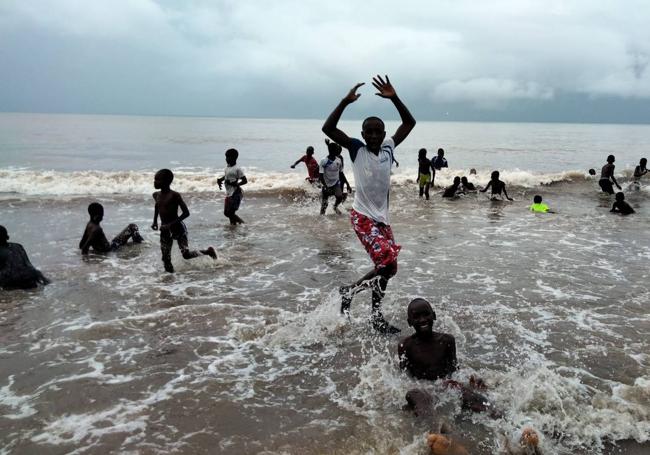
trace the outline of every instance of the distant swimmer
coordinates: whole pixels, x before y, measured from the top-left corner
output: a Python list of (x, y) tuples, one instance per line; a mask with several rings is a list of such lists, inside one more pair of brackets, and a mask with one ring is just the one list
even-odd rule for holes
[(458, 176), (456, 176), (453, 181), (452, 185), (446, 188), (442, 196), (444, 198), (453, 198), (457, 196), (460, 190), (461, 178)]
[(495, 199), (503, 193), (508, 201), (514, 200), (508, 196), (506, 189), (505, 183), (498, 179), (500, 175), (499, 171), (493, 171), (491, 175), (491, 180), (483, 190), (480, 190), (480, 192), (485, 193), (491, 186), (492, 190), (491, 195), (491, 199)]
[(245, 222), (236, 214), (239, 209), (243, 196), (242, 186), (247, 184), (247, 179), (241, 167), (237, 165), (238, 153), (236, 149), (232, 148), (225, 151), (225, 157), (227, 165), (224, 171), (224, 175), (217, 180), (217, 184), (221, 190), (223, 182), (225, 182), (226, 197), (224, 201), (224, 214), (230, 221), (231, 225), (241, 224)]
[(308, 177), (306, 178), (310, 183), (314, 183), (318, 181), (319, 177), (318, 176), (318, 163), (314, 157), (314, 148), (310, 145), (306, 150), (305, 155), (298, 159), (294, 164), (290, 166), (293, 169), (301, 162), (305, 163), (308, 173)]
[(613, 163), (615, 162), (615, 156), (610, 154), (607, 158), (607, 163), (602, 167), (600, 180), (599, 181), (599, 185), (603, 192), (610, 194), (614, 194), (612, 183), (613, 182), (620, 191), (621, 189), (620, 185), (617, 182), (614, 176), (614, 172), (615, 166)]
[(477, 172), (475, 168), (471, 168), (469, 173), (471, 177), (472, 174), (473, 175), (477, 175)]
[(461, 176), (461, 191), (464, 193), (473, 193), (477, 191), (476, 187), (475, 186), (472, 182), (469, 182), (467, 177), (463, 176), (462, 178)]
[(105, 253), (118, 250), (123, 246), (127, 244), (131, 238), (134, 244), (140, 243), (144, 240), (139, 232), (138, 225), (131, 223), (126, 227), (109, 243), (100, 224), (103, 219), (104, 213), (104, 209), (102, 205), (96, 201), (88, 205), (88, 212), (90, 219), (87, 224), (81, 240), (79, 244), (82, 254), (87, 255), (91, 247), (95, 253)]
[(418, 175), (417, 180), (419, 187), (419, 197), (421, 198), (425, 196), (426, 200), (429, 200), (430, 196), (429, 192), (432, 180), (432, 171), (435, 175), (435, 169), (430, 161), (427, 157), (427, 151), (425, 148), (421, 148), (418, 152)]
[(595, 169), (591, 168), (588, 170), (588, 174), (591, 176), (595, 176), (596, 174), (596, 173)]
[(646, 167), (647, 163), (647, 159), (646, 158), (642, 158), (639, 163), (635, 168), (633, 176), (633, 183), (637, 185), (638, 186), (640, 186), (640, 180), (648, 171)]
[(390, 181), (390, 177), (395, 147), (404, 141), (417, 122), (397, 95), (395, 90), (388, 79), (378, 76), (373, 79), (373, 85), (378, 91), (377, 95), (391, 100), (401, 117), (401, 124), (392, 138), (386, 139), (385, 123), (378, 117), (369, 117), (362, 122), (362, 134), (365, 144), (358, 139), (351, 138), (337, 127), (340, 117), (347, 106), (357, 100), (362, 95), (355, 93), (364, 83), (356, 84), (340, 102), (324, 123), (322, 131), (335, 142), (348, 149), (352, 163), (356, 188), (351, 216), (352, 225), (356, 234), (374, 263), (374, 269), (352, 284), (339, 289), (342, 296), (341, 307), (341, 314), (349, 314), (351, 302), (354, 295), (364, 289), (372, 289), (372, 316), (371, 321), (374, 329), (382, 333), (399, 333), (399, 329), (389, 324), (385, 319), (381, 311), (381, 304), (389, 279), (397, 273), (397, 257), (401, 248), (395, 242), (388, 218)]
[(343, 199), (340, 178), (343, 171), (343, 163), (340, 154), (339, 146), (334, 142), (328, 142), (328, 156), (321, 161), (319, 167), (319, 179), (321, 183), (321, 205), (320, 214), (325, 215), (328, 204), (329, 197), (335, 196), (334, 212), (338, 214), (342, 214), (338, 208)]
[(15, 289), (29, 289), (36, 288), (39, 284), (46, 285), (51, 282), (43, 274), (32, 265), (25, 250), (21, 244), (10, 242), (8, 233), (5, 227), (0, 225), (0, 287), (6, 290)]
[(431, 185), (433, 187), (435, 178), (436, 172), (444, 168), (448, 168), (448, 164), (447, 160), (444, 156), (444, 149), (439, 148), (437, 152), (437, 156), (431, 159), (431, 163), (434, 170), (432, 178)]
[[(216, 259), (216, 253), (213, 246), (199, 252), (189, 249), (187, 233), (187, 229), (183, 220), (189, 217), (190, 213), (180, 193), (171, 190), (170, 186), (174, 178), (173, 172), (168, 169), (161, 169), (154, 176), (154, 188), (159, 190), (152, 194), (155, 202), (153, 222), (151, 228), (158, 231), (158, 215), (161, 219), (160, 232), (161, 251), (165, 271), (173, 274), (174, 270), (171, 260), (171, 250), (175, 239), (184, 259), (190, 259), (204, 254)], [(181, 211), (180, 217), (178, 213), (179, 207)]]
[(625, 201), (625, 196), (623, 192), (618, 192), (615, 197), (615, 201), (610, 212), (615, 213), (619, 213), (622, 215), (627, 215), (635, 213), (634, 209)]
[(530, 212), (543, 213), (556, 213), (550, 210), (549, 209), (548, 205), (542, 202), (542, 200), (543, 200), (541, 195), (535, 195), (533, 200), (533, 204), (529, 207)]

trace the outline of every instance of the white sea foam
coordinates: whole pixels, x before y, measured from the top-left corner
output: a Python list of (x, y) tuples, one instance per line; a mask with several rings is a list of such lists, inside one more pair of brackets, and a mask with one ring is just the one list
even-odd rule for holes
[[(124, 171), (97, 171), (93, 170), (69, 172), (5, 168), (0, 170), (0, 193), (10, 193), (22, 195), (44, 195), (61, 196), (126, 194), (137, 195), (147, 195), (153, 192), (153, 177), (156, 170)], [(317, 189), (306, 182), (303, 173), (293, 172), (262, 172), (252, 168), (246, 171), (249, 183), (244, 188), (246, 192), (256, 192), (277, 193), (296, 191), (318, 195)], [(509, 185), (529, 188), (561, 182), (578, 182), (587, 180), (583, 171), (570, 171), (554, 173), (538, 173), (516, 169), (501, 171), (501, 179)], [(173, 186), (176, 190), (185, 193), (190, 192), (203, 193), (208, 192), (219, 193), (217, 179), (223, 173), (219, 170), (203, 169), (199, 170), (176, 170)], [(436, 172), (435, 186), (449, 186), (456, 175), (467, 175), (467, 170), (446, 169)], [(414, 176), (416, 169), (400, 169), (393, 174), (392, 181), (394, 185), (415, 184)], [(468, 176), (475, 184), (483, 185), (490, 181), (490, 170), (479, 170), (477, 176)], [(354, 185), (352, 173), (348, 171), (350, 183)]]

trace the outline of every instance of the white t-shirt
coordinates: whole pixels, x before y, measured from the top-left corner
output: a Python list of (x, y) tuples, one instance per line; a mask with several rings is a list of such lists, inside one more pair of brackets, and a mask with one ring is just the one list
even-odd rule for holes
[(238, 186), (234, 185), (240, 178), (244, 177), (244, 173), (240, 166), (236, 164), (233, 166), (227, 166), (224, 171), (226, 195), (229, 197), (233, 195)]
[(322, 173), (325, 181), (325, 183), (328, 188), (337, 185), (339, 182), (339, 172), (341, 172), (343, 168), (343, 164), (340, 158), (336, 157), (332, 160), (328, 157), (321, 160), (319, 167), (319, 173)]
[(378, 222), (389, 224), (389, 197), (391, 170), (393, 162), (393, 153), (395, 146), (392, 138), (388, 138), (383, 142), (377, 155), (369, 151), (364, 143), (357, 139), (353, 139), (349, 150), (352, 164), (356, 188), (353, 206), (354, 210)]

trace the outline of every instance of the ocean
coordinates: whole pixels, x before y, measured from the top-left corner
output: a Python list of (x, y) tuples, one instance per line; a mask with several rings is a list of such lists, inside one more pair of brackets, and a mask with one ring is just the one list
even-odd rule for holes
[[(397, 151), (391, 191), (391, 225), (401, 249), (398, 274), (390, 281), (383, 307), (386, 318), (409, 335), (405, 308), (414, 297), (428, 298), (437, 313), (434, 329), (455, 336), (460, 367), (454, 378), (463, 381), (476, 374), (489, 385), (485, 394), (504, 415), (498, 419), (461, 410), (457, 394), (430, 382), (414, 380), (399, 370), (396, 351), (399, 336), (377, 336), (369, 326), (370, 294), (365, 291), (354, 298), (350, 320), (340, 317), (338, 286), (357, 280), (372, 264), (353, 232), (347, 213), (319, 216), (319, 191), (305, 182), (306, 166), (289, 167), (313, 144), (319, 160), (327, 155), (320, 120), (240, 119), (18, 114), (0, 114), (0, 220), (14, 241), (23, 244), (33, 262), (53, 283), (31, 291), (0, 291), (0, 453), (83, 454), (128, 453), (315, 454), (426, 454), (425, 434), (444, 420), (472, 454), (494, 454), (527, 425), (538, 430), (544, 454), (642, 454), (650, 450), (650, 186), (629, 188), (633, 167), (648, 153), (650, 125), (608, 125), (421, 122)], [(157, 231), (152, 231), (154, 171), (167, 167), (176, 173), (172, 188), (182, 193), (192, 215), (186, 220), (191, 248), (216, 247), (218, 260), (201, 257), (186, 262), (174, 249), (175, 275), (163, 272)], [(109, 239), (130, 222), (138, 223), (146, 242), (111, 254), (82, 257), (77, 247), (93, 200), (105, 205), (104, 229)], [(223, 170), (225, 149), (236, 147), (249, 182), (239, 214), (246, 223), (232, 228), (222, 213), (224, 196), (215, 183)], [(481, 193), (444, 201), (439, 194), (458, 174), (483, 187), (497, 169), (515, 202), (491, 201)], [(609, 213), (614, 198), (602, 193), (586, 169), (600, 170), (608, 154), (616, 155), (616, 176), (636, 214), (625, 217)], [(425, 146), (430, 157), (444, 147), (450, 167), (438, 173), (430, 201), (417, 198), (417, 150)], [(434, 419), (424, 421), (403, 410), (405, 392), (415, 387), (428, 389), (436, 398)], [(556, 214), (532, 214), (527, 208), (538, 193)], [(360, 121), (342, 121), (341, 129), (359, 137)], [(387, 121), (389, 135), (398, 124)], [(355, 187), (345, 154), (348, 178)]]

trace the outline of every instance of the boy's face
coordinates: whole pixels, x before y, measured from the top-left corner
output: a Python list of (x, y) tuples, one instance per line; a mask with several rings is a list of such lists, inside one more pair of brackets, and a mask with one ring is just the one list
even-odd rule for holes
[(154, 177), (154, 188), (157, 189), (161, 189), (162, 187), (163, 179), (160, 173), (156, 173)]
[(383, 122), (377, 119), (367, 119), (363, 125), (362, 136), (367, 145), (370, 150), (376, 151), (380, 149), (381, 145), (385, 138), (386, 134), (384, 127)]
[(408, 308), (407, 317), (408, 324), (413, 327), (417, 334), (431, 334), (432, 332), (434, 317), (433, 311), (430, 305), (424, 300), (418, 300), (411, 303)]
[(226, 154), (226, 161), (229, 166), (232, 166), (236, 164), (237, 159), (238, 158), (230, 154)]

